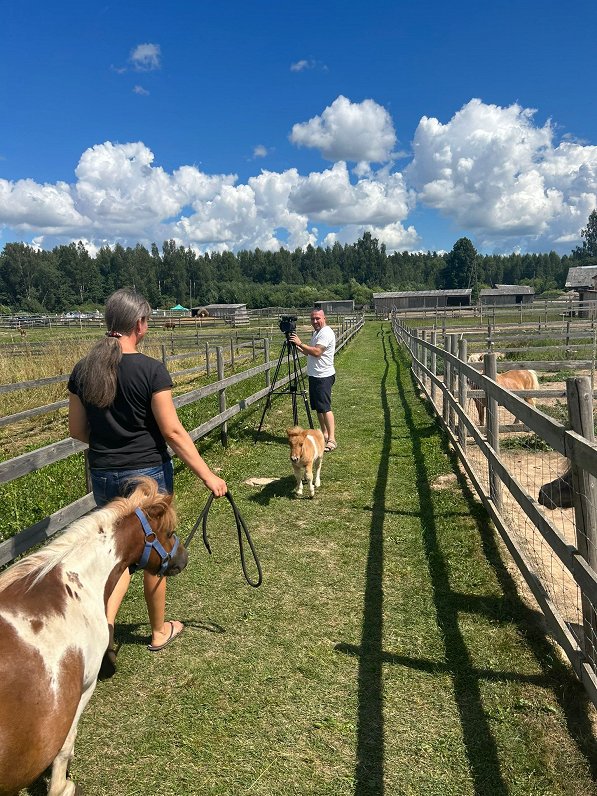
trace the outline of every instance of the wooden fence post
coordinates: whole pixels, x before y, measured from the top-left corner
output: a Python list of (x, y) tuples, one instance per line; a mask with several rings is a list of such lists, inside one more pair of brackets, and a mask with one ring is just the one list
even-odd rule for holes
[(569, 344), (570, 346), (570, 320), (567, 320), (566, 325), (566, 346), (565, 355), (566, 359), (568, 359), (570, 355)]
[(415, 376), (419, 377), (420, 372), (418, 365), (418, 355), (419, 345), (418, 343), (419, 329), (413, 330), (412, 351), (412, 366)]
[[(222, 346), (217, 346), (216, 349), (217, 373), (218, 381), (223, 380), (224, 378), (224, 360)], [(220, 414), (226, 410), (226, 389), (222, 389), (218, 391), (219, 403), (219, 408)], [(227, 447), (228, 443), (227, 422), (221, 425), (221, 442), (223, 447)]]
[[(486, 392), (485, 402), (486, 404), (486, 429), (487, 443), (495, 452), (499, 456), (500, 445), (499, 444), (499, 403)], [(490, 498), (495, 504), (497, 510), (501, 512), (502, 505), (501, 482), (497, 473), (493, 467), (491, 459), (488, 459), (489, 484), (490, 488)], [(484, 355), (484, 374), (495, 381), (497, 376), (496, 354), (493, 353)]]
[(234, 367), (235, 365), (234, 345), (234, 341), (232, 337), (230, 339), (230, 351), (231, 363), (231, 367)]
[[(461, 371), (459, 371), (458, 386), (458, 402), (466, 415), (467, 379)], [(466, 453), (467, 439), (467, 431), (466, 426), (460, 419), (457, 427), (459, 444), (465, 454)], [(458, 357), (461, 362), (467, 363), (467, 339), (462, 336), (458, 342)]]
[[(264, 338), (264, 353), (265, 363), (269, 362), (270, 356), (270, 343), (269, 338)], [(265, 386), (270, 388), (271, 382), (271, 370), (269, 367), (265, 372)]]
[[(444, 422), (448, 427), (449, 421), (450, 408), (449, 401), (447, 397), (447, 392), (449, 391), (450, 379), (450, 365), (446, 356), (443, 356), (443, 372), (444, 370), (443, 379), (444, 389), (442, 392), (443, 405), (442, 403), (442, 415)], [(449, 336), (444, 336), (444, 343), (443, 347), (445, 352), (450, 352), (450, 340)]]
[(89, 451), (88, 449), (84, 451), (84, 461), (85, 473), (86, 487), (88, 492), (92, 492), (92, 485), (91, 476), (88, 458)]
[[(593, 569), (597, 571), (597, 508), (595, 502), (597, 498), (597, 479), (572, 461), (573, 497), (576, 525), (576, 543), (578, 550)], [(566, 380), (568, 410), (572, 429), (584, 437), (590, 442), (594, 442), (593, 403), (591, 386), (589, 377), (573, 377)], [(582, 594), (583, 625), (584, 633), (584, 651), (594, 664), (596, 660), (597, 630), (597, 619), (596, 610), (589, 598)]]
[[(450, 366), (450, 376), (449, 387), (452, 397), (456, 398), (457, 394), (456, 386), (458, 374), (457, 368), (452, 363)], [(450, 353), (456, 357), (458, 353), (458, 335), (454, 334), (450, 334)], [(454, 433), (456, 427), (455, 422), (456, 414), (452, 404), (450, 404), (449, 423), (450, 430)]]
[(205, 350), (206, 370), (206, 374), (209, 378), (210, 374), (210, 360), (209, 343), (210, 342), (206, 341), (205, 346)]
[(166, 348), (165, 344), (163, 344), (161, 345), (162, 357), (162, 361), (164, 365), (165, 367), (167, 362)]
[(426, 346), (427, 338), (427, 330), (421, 330), (421, 359), (423, 366), (421, 374), (422, 379), (424, 384), (427, 385), (428, 378), (426, 372), (428, 365), (428, 350)]
[(255, 360), (256, 358), (255, 336), (256, 335), (252, 335), (252, 359)]
[[(431, 371), (434, 377), (437, 375), (437, 355), (434, 349), (431, 353)], [(435, 403), (436, 393), (436, 384), (434, 380), (432, 380), (430, 389), (431, 391), (431, 397), (432, 403)], [(437, 344), (437, 333), (435, 329), (431, 333), (431, 345), (436, 346)]]

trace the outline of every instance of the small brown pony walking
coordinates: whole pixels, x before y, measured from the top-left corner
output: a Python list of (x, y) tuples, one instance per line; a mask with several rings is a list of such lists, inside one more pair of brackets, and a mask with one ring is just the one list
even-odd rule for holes
[(79, 719), (93, 692), (109, 636), (104, 603), (127, 566), (133, 566), (164, 575), (178, 574), (187, 564), (187, 552), (173, 533), (176, 520), (171, 495), (159, 493), (155, 481), (143, 477), (128, 498), (119, 498), (71, 525), (66, 531), (39, 551), (18, 562), (0, 576), (0, 772), (0, 796), (13, 796), (36, 780), (48, 767), (52, 766), (48, 796), (71, 796), (77, 793), (77, 787), (66, 775), (72, 757)]

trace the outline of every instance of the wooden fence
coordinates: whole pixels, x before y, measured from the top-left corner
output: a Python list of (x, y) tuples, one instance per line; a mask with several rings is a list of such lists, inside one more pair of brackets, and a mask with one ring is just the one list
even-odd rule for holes
[[(199, 401), (211, 395), (219, 395), (219, 413), (189, 432), (194, 442), (219, 427), (222, 444), (227, 446), (227, 422), (234, 417), (268, 395), (271, 389), (270, 377), (278, 361), (269, 359), (269, 340), (264, 340), (265, 362), (242, 372), (224, 377), (224, 350), (217, 346), (216, 357), (218, 380), (210, 384), (176, 397), (173, 402), (177, 408)], [(9, 563), (32, 547), (43, 542), (60, 530), (95, 507), (92, 494), (88, 494), (16, 534), (0, 544), (0, 566)], [(87, 449), (87, 445), (71, 438), (68, 438), (0, 463), (0, 484), (5, 484)], [(262, 374), (265, 374), (265, 387), (227, 407), (226, 389)], [(341, 351), (361, 329), (364, 323), (362, 318), (343, 325), (337, 337), (336, 351)], [(288, 382), (290, 376), (277, 379), (276, 386), (282, 386)]]
[[(544, 614), (550, 632), (562, 648), (592, 700), (597, 706), (597, 452), (593, 432), (593, 392), (589, 376), (577, 376), (566, 379), (566, 390), (546, 390), (510, 392), (496, 383), (498, 369), (537, 367), (548, 371), (563, 365), (577, 372), (591, 362), (496, 362), (496, 354), (486, 354), (482, 373), (468, 362), (466, 337), (451, 333), (443, 336), (443, 347), (438, 345), (438, 330), (412, 330), (396, 316), (391, 322), (397, 339), (409, 352), (414, 378), (433, 409), (533, 597)], [(553, 456), (565, 465), (567, 460), (572, 467), (574, 508), (549, 511), (533, 495), (545, 477), (546, 468), (561, 474), (561, 468), (553, 465)], [(571, 429), (524, 400), (535, 397), (551, 398), (566, 395)], [(487, 426), (481, 427), (475, 417), (471, 397), (483, 398), (487, 408)], [(515, 423), (502, 422), (505, 415), (514, 417)], [(540, 482), (529, 476), (538, 471)]]

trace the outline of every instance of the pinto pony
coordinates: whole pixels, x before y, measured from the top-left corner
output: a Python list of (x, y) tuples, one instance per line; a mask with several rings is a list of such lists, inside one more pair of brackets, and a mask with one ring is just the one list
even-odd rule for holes
[(310, 496), (314, 497), (316, 487), (320, 487), (320, 475), (325, 445), (323, 433), (318, 429), (306, 429), (297, 426), (287, 429), (288, 440), (290, 447), (290, 457), (296, 481), (295, 493), (299, 496), (303, 494), (303, 476), (305, 476), (308, 484)]
[(37, 552), (21, 560), (0, 576), (0, 783), (0, 796), (13, 796), (33, 782), (51, 765), (49, 796), (71, 796), (77, 793), (76, 785), (67, 778), (67, 768), (72, 757), (79, 719), (94, 690), (101, 663), (110, 639), (104, 605), (125, 568), (134, 565), (156, 574), (178, 574), (187, 563), (187, 552), (173, 533), (176, 520), (171, 495), (159, 493), (155, 481), (143, 477), (128, 498), (119, 498), (71, 525), (64, 533)]
[[(496, 375), (496, 383), (510, 391), (525, 390), (539, 390), (539, 383), (537, 373), (533, 370), (510, 370)], [(473, 400), (477, 408), (479, 419), (479, 425), (484, 425), (485, 415), (486, 401), (484, 397), (475, 397)], [(536, 402), (534, 397), (525, 397), (524, 400), (530, 405), (535, 406)]]

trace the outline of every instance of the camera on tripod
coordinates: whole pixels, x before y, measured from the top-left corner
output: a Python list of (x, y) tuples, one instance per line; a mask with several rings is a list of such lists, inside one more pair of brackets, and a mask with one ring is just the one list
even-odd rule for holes
[(280, 315), (279, 327), (282, 332), (287, 336), (292, 333), (296, 331), (297, 316), (289, 315)]

